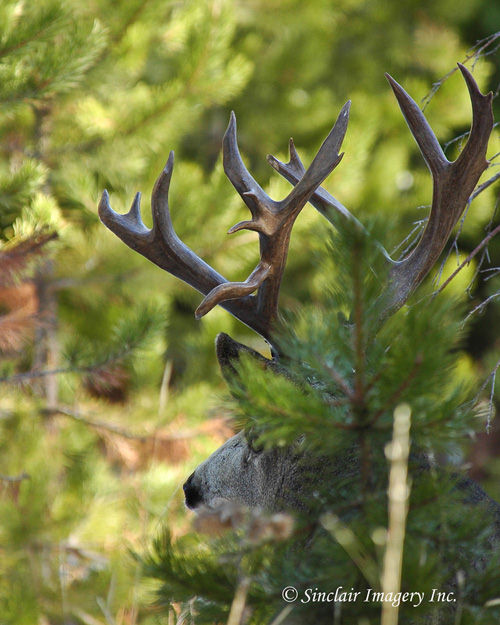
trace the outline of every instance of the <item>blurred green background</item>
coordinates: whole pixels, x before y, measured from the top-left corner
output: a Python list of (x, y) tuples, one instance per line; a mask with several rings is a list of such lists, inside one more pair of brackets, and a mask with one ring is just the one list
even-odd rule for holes
[[(389, 71), (419, 103), (438, 86), (426, 107), (426, 115), (451, 159), (470, 123), (470, 105), (463, 79), (452, 69), (465, 60), (484, 92), (500, 86), (500, 6), (488, 0), (389, 0), (383, 3), (364, 0), (297, 0), (63, 1), (2, 1), (0, 11), (0, 624), (128, 624), (156, 622), (150, 591), (128, 551), (145, 547), (162, 523), (181, 534), (188, 526), (181, 486), (190, 471), (231, 433), (230, 415), (223, 409), (225, 388), (216, 363), (212, 341), (220, 330), (264, 352), (263, 342), (219, 308), (198, 323), (192, 316), (201, 296), (127, 248), (99, 223), (96, 206), (105, 187), (117, 212), (126, 212), (136, 191), (143, 191), (143, 218), (150, 225), (149, 194), (172, 148), (177, 154), (169, 202), (177, 235), (228, 279), (245, 279), (258, 261), (257, 236), (249, 232), (226, 236), (227, 229), (247, 216), (243, 203), (222, 172), (220, 142), (232, 109), (237, 114), (239, 146), (248, 168), (273, 198), (282, 199), (290, 187), (266, 165), (266, 153), (287, 160), (287, 139), (292, 136), (304, 162), (310, 162), (347, 98), (353, 101), (344, 159), (324, 186), (360, 219), (374, 213), (388, 218), (385, 245), (390, 251), (427, 216), (431, 195), (431, 180), (383, 74)], [(461, 357), (463, 373), (482, 393), (484, 405), (472, 445), (464, 448), (464, 458), (491, 494), (500, 500), (500, 440), (493, 411), (500, 394), (494, 377), (499, 357), (500, 242), (498, 236), (447, 288), (466, 299), (472, 314)], [(327, 223), (309, 206), (295, 225), (281, 297), (282, 307), (289, 310), (319, 298), (325, 285), (336, 277), (319, 275), (317, 259), (327, 241)], [(456, 245), (451, 245), (441, 280), (498, 224), (498, 186), (491, 185), (471, 206)], [(490, 142), (490, 158), (500, 151), (498, 132)]]

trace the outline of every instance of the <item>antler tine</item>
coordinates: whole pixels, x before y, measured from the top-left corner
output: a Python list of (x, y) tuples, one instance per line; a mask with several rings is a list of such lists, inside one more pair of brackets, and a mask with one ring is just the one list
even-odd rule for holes
[(255, 291), (268, 276), (271, 268), (267, 263), (260, 262), (256, 268), (245, 282), (228, 282), (215, 287), (204, 299), (195, 312), (195, 316), (198, 320), (219, 303), (232, 299), (240, 298), (244, 296), (249, 295)]
[[(304, 174), (306, 170), (296, 150), (293, 138), (289, 138), (289, 153), (290, 157), (288, 163), (284, 163), (278, 160), (277, 158), (270, 154), (267, 155), (267, 160), (269, 164), (289, 182), (293, 185), (297, 184), (297, 183)], [(316, 194), (319, 190), (317, 188)]]
[[(322, 144), (319, 150), (308, 169), (306, 170), (283, 203), (292, 206), (296, 205), (302, 207), (309, 199), (323, 181), (341, 161), (344, 153), (338, 154), (344, 139), (348, 125), (351, 102), (349, 100), (342, 108), (332, 129), (327, 137)], [(298, 159), (298, 153), (293, 155)]]
[(467, 85), (471, 99), (473, 120), (468, 142), (459, 157), (453, 163), (447, 160), (433, 132), (420, 109), (402, 87), (392, 77), (387, 76), (405, 118), (433, 177), (433, 195), (431, 211), (427, 225), (418, 244), (408, 257), (398, 262), (394, 262), (390, 273), (388, 290), (381, 297), (384, 318), (402, 306), (412, 292), (420, 284), (439, 257), (453, 229), (460, 217), (483, 171), (489, 166), (485, 157), (489, 138), (493, 127), (492, 92), (482, 95), (471, 73), (462, 64), (458, 65)]
[[(171, 151), (167, 164), (157, 180), (152, 193), (151, 203), (153, 222), (153, 229), (148, 229), (142, 221), (140, 211), (140, 193), (136, 194), (130, 211), (123, 215), (117, 213), (110, 207), (108, 191), (104, 190), (99, 204), (98, 211), (101, 221), (128, 246), (141, 254), (161, 268), (184, 281), (204, 295), (208, 294), (219, 286), (232, 284), (201, 259), (186, 245), (178, 237), (172, 225), (168, 202), (168, 194), (174, 163), (174, 155)], [(248, 297), (242, 292), (237, 299), (221, 302), (222, 306), (237, 318), (271, 342), (269, 327), (255, 312), (256, 305), (254, 299)]]
[(136, 249), (137, 242), (141, 239), (142, 236), (146, 235), (149, 231), (141, 220), (140, 209), (141, 192), (136, 193), (129, 212), (123, 215), (116, 213), (111, 207), (109, 201), (109, 195), (107, 190), (104, 190), (98, 206), (98, 213), (102, 223), (110, 229), (132, 249)]
[(168, 160), (153, 189), (151, 200), (153, 227), (150, 231), (142, 221), (140, 211), (140, 202), (141, 194), (137, 192), (130, 210), (125, 216), (117, 213), (110, 207), (108, 191), (104, 190), (98, 209), (99, 217), (104, 224), (132, 249), (140, 253), (161, 268), (187, 282), (202, 293), (207, 292), (219, 284), (225, 282), (224, 278), (198, 257), (177, 237), (171, 221), (168, 203), (168, 194), (174, 163), (174, 153), (171, 152)]
[[(228, 178), (242, 198), (254, 217), (258, 215), (258, 205), (266, 205), (275, 209), (277, 203), (272, 200), (264, 191), (249, 172), (242, 161), (237, 142), (237, 126), (235, 113), (232, 110), (228, 127), (224, 135), (222, 144), (223, 148), (223, 165), (225, 173)], [(251, 222), (242, 222), (241, 226), (238, 225), (233, 227), (230, 232), (233, 232), (244, 227), (247, 229)]]
[(457, 159), (457, 164), (465, 168), (468, 166), (476, 166), (480, 168), (479, 177), (489, 164), (485, 157), (488, 143), (494, 124), (492, 105), (493, 97), (492, 91), (485, 95), (481, 93), (475, 80), (466, 67), (459, 63), (457, 63), (467, 85), (472, 105), (473, 119), (470, 134), (466, 145)]
[[(309, 201), (320, 213), (332, 223), (335, 223), (335, 215), (338, 214), (344, 218), (355, 222), (361, 225), (345, 206), (322, 187), (318, 187), (312, 195)], [(272, 155), (267, 155), (267, 161), (274, 169), (293, 185), (297, 184), (304, 174), (306, 170), (296, 150), (293, 139), (289, 139), (289, 149), (290, 159), (288, 163), (284, 163)]]
[[(256, 230), (260, 232), (266, 228), (258, 220), (263, 210), (273, 213), (279, 213), (282, 219), (285, 214), (299, 212), (312, 194), (316, 192), (319, 185), (339, 163), (343, 156), (339, 151), (347, 129), (351, 102), (349, 100), (342, 108), (332, 129), (320, 148), (307, 171), (300, 160), (293, 144), (293, 140), (290, 140), (290, 164), (284, 165), (268, 154), (268, 160), (272, 166), (285, 176), (295, 186), (290, 194), (281, 202), (273, 201), (262, 189), (250, 174), (243, 163), (237, 146), (236, 127), (236, 120), (233, 112), (223, 141), (224, 157), (224, 167), (226, 174), (251, 211), (254, 220), (250, 222), (244, 221), (230, 229), (230, 233), (234, 232), (243, 228)], [(347, 209), (342, 209), (348, 213)]]
[[(459, 157), (453, 162), (448, 161), (435, 135), (417, 104), (391, 76), (386, 74), (407, 123), (414, 137), (433, 178), (433, 194), (432, 207), (426, 228), (416, 248), (402, 261), (393, 261), (381, 246), (382, 252), (390, 264), (389, 280), (387, 288), (380, 298), (381, 318), (385, 318), (402, 306), (409, 296), (422, 281), (437, 260), (463, 211), (481, 175), (488, 165), (485, 157), (489, 138), (493, 127), (492, 94), (482, 95), (472, 75), (463, 65), (457, 64), (468, 87), (472, 105), (473, 120), (469, 138)], [(335, 225), (335, 215), (339, 215), (362, 227), (356, 218), (337, 200), (319, 186), (309, 200), (316, 209)], [(290, 159), (288, 163), (283, 163), (271, 155), (267, 155), (269, 164), (288, 181), (297, 186), (305, 171), (292, 140), (290, 140)]]
[(446, 157), (435, 135), (418, 105), (396, 81), (387, 73), (384, 74), (390, 84), (407, 124), (419, 147), (425, 161), (432, 173), (436, 174), (443, 170), (449, 162)]

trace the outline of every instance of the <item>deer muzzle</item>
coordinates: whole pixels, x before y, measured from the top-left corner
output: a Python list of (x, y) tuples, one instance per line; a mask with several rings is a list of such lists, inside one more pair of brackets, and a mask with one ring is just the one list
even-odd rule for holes
[(188, 478), (184, 484), (183, 489), (185, 497), (185, 504), (189, 509), (193, 510), (202, 505), (204, 502), (200, 487), (197, 483), (197, 481), (195, 477), (195, 473), (192, 473)]

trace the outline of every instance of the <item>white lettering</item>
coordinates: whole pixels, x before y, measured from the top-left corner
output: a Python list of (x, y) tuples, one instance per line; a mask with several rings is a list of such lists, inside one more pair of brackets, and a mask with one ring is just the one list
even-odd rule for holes
[(305, 600), (303, 597), (301, 600), (302, 603), (309, 603), (311, 599), (310, 597), (311, 593), (312, 592), (310, 588), (306, 589), (304, 590)]
[(454, 592), (440, 592), (436, 589), (433, 588), (431, 596), (428, 602), (456, 602), (456, 598), (454, 596)]
[(364, 602), (391, 603), (392, 607), (397, 607), (404, 603), (411, 603), (412, 607), (418, 607), (423, 602), (425, 594), (424, 592), (399, 592), (395, 593), (391, 592), (386, 593), (368, 588), (366, 591), (364, 598)]

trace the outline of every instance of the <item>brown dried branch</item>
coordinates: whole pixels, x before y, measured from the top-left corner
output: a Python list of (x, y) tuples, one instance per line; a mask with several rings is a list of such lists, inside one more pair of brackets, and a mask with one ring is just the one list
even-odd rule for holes
[(20, 274), (25, 270), (28, 263), (36, 257), (44, 253), (44, 247), (48, 242), (57, 239), (57, 233), (36, 233), (25, 240), (11, 242), (0, 249), (0, 286), (9, 286), (14, 285)]

